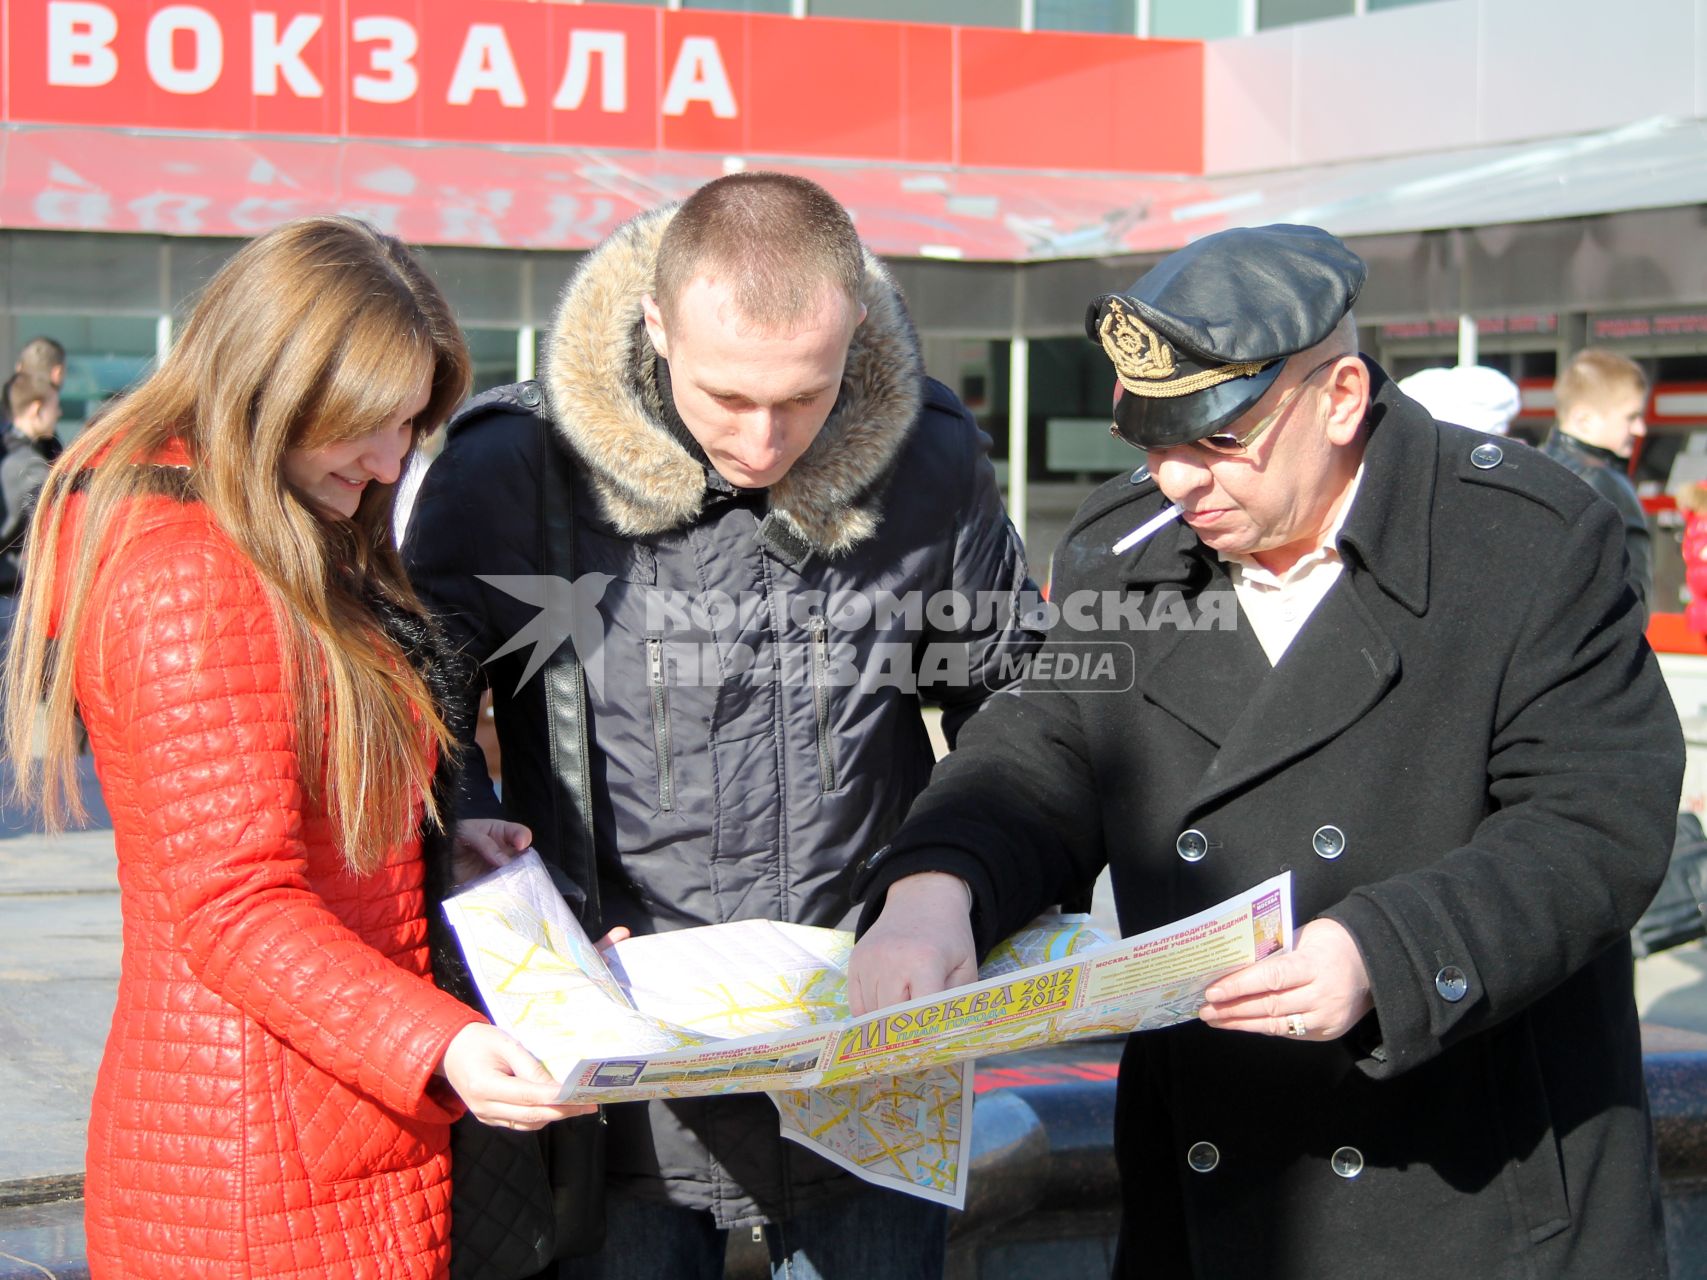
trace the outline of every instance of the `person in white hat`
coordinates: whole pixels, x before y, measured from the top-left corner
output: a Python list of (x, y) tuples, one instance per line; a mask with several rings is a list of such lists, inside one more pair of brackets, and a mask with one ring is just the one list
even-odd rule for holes
[(1438, 420), (1464, 426), (1489, 434), (1504, 435), (1522, 406), (1519, 387), (1503, 373), (1486, 365), (1427, 368), (1401, 379), (1398, 384), (1400, 390), (1421, 404)]

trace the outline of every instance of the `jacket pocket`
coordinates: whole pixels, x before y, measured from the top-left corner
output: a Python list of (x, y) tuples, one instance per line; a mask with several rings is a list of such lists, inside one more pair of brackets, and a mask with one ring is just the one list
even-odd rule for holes
[(830, 792), (836, 789), (836, 775), (831, 718), (831, 697), (829, 671), (829, 644), (827, 622), (822, 616), (813, 616), (810, 620), (812, 688), (816, 720), (817, 749), (822, 791)]
[(1532, 1027), (1527, 1016), (1512, 1019), (1494, 1040), (1494, 1050), (1489, 1054), (1490, 1094), (1496, 1104), (1490, 1111), (1504, 1141), (1507, 1172), (1522, 1217), (1518, 1225), (1532, 1245), (1565, 1231), (1572, 1221), (1557, 1133), (1554, 1126), (1546, 1079), (1534, 1044)]
[(660, 637), (646, 637), (648, 682), (651, 703), (652, 725), (658, 784), (658, 803), (661, 811), (670, 812), (674, 807), (674, 799), (668, 697), (664, 656), (664, 640)]
[(449, 1149), (449, 1124), (402, 1116), (326, 1073), (288, 1045), (281, 1045), (285, 1102), (296, 1139), (298, 1154), (311, 1181), (322, 1184), (337, 1183), (419, 1167)]

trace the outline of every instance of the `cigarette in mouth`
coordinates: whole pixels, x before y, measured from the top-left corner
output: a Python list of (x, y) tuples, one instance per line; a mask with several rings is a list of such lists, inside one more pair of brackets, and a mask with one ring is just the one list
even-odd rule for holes
[(1152, 535), (1182, 514), (1182, 508), (1177, 504), (1172, 504), (1139, 526), (1129, 532), (1112, 545), (1112, 553), (1117, 555), (1126, 552)]

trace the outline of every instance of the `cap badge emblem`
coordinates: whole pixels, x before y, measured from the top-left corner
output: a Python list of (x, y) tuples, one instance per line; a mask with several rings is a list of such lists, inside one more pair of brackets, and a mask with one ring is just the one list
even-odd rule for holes
[(1178, 369), (1173, 348), (1120, 297), (1111, 298), (1098, 329), (1101, 344), (1112, 362), (1122, 383), (1134, 391), (1133, 380), (1158, 381), (1172, 378)]

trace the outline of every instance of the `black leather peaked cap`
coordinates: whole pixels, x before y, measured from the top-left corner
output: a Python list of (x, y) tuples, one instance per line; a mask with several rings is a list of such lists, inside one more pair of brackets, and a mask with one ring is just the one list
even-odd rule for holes
[(1237, 228), (1207, 236), (1165, 258), (1123, 294), (1103, 295), (1089, 306), (1086, 333), (1112, 359), (1123, 391), (1116, 402), (1115, 420), (1123, 436), (1145, 449), (1185, 444), (1224, 429), (1259, 400), (1277, 378), (1287, 358), (1321, 343), (1351, 308), (1366, 278), (1366, 265), (1337, 238), (1316, 227), (1278, 224), (1256, 228)]

